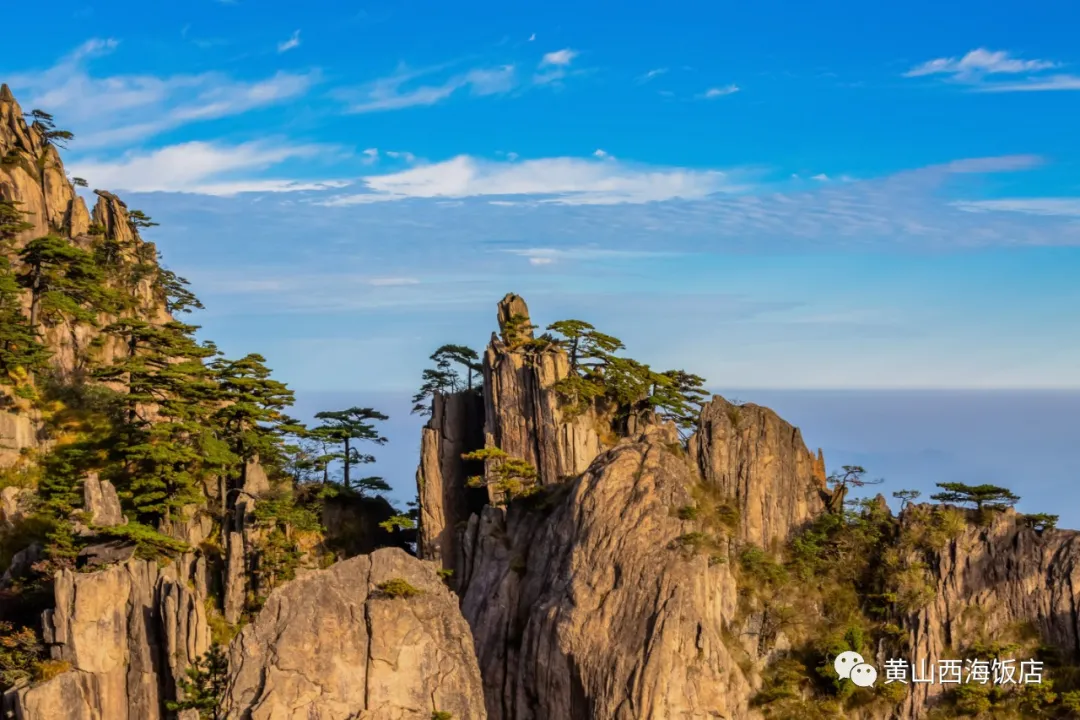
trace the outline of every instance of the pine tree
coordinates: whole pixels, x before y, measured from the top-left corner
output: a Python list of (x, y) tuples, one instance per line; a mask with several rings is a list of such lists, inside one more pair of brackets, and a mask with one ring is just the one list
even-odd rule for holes
[(30, 114), (32, 122), (31, 126), (40, 133), (46, 145), (54, 145), (61, 148), (66, 148), (66, 143), (74, 139), (74, 135), (70, 131), (57, 129), (52, 115), (40, 109), (33, 109)]
[(218, 358), (210, 364), (218, 389), (217, 396), (221, 406), (214, 414), (214, 420), (233, 453), (245, 462), (258, 457), (266, 461), (277, 458), (280, 453), (283, 436), (300, 431), (299, 422), (284, 414), (284, 410), (293, 404), (294, 394), (286, 385), (271, 378), (271, 372), (261, 355), (250, 354), (236, 361)]
[(671, 370), (661, 373), (651, 374), (652, 389), (649, 402), (660, 416), (675, 423), (680, 432), (688, 431), (696, 427), (701, 407), (710, 395), (704, 388), (704, 378), (681, 370)]
[[(423, 383), (419, 391), (412, 399), (414, 406), (411, 413), (430, 414), (432, 400), (435, 394), (447, 394), (465, 390), (470, 391), (474, 390), (474, 375), (483, 372), (477, 351), (462, 345), (447, 344), (440, 347), (428, 358), (436, 363), (435, 368), (424, 369), (422, 377)], [(455, 365), (461, 366), (465, 372), (464, 380)]]
[(202, 502), (201, 482), (235, 463), (237, 458), (216, 434), (213, 418), (219, 391), (210, 369), (203, 362), (215, 353), (213, 348), (198, 344), (192, 336), (196, 327), (173, 321), (162, 325), (153, 325), (142, 320), (126, 319), (110, 326), (106, 331), (124, 340), (128, 352), (110, 365), (95, 372), (97, 379), (124, 384), (126, 392), (121, 397), (122, 415), (114, 441), (113, 456), (121, 468), (114, 484), (123, 492), (142, 521), (153, 522), (173, 515), (186, 504)]
[(19, 284), (31, 292), (30, 327), (36, 330), (39, 323), (52, 324), (64, 316), (75, 322), (96, 325), (98, 313), (115, 310), (116, 294), (107, 287), (103, 275), (92, 254), (55, 235), (49, 235), (31, 241), (20, 251), (19, 256), (25, 267), (18, 277)]
[(595, 370), (607, 365), (616, 352), (625, 348), (619, 339), (596, 330), (594, 326), (584, 321), (571, 319), (556, 322), (548, 326), (547, 331), (559, 334), (556, 340), (566, 351), (569, 358), (571, 371), (578, 371), (582, 366), (587, 370)]
[(190, 284), (188, 280), (175, 274), (175, 272), (159, 267), (158, 272), (158, 284), (164, 296), (166, 309), (170, 314), (181, 313), (189, 313), (194, 309), (204, 309), (203, 303), (187, 288)]
[(38, 338), (23, 311), (21, 302), (22, 290), (8, 256), (11, 251), (15, 236), (33, 227), (31, 223), (25, 221), (24, 215), (13, 201), (0, 201), (0, 384), (8, 384), (15, 381), (20, 368), (31, 373), (43, 366), (49, 355), (48, 351)]
[(994, 511), (1001, 511), (1013, 506), (1019, 501), (1019, 497), (1006, 488), (988, 484), (983, 484), (974, 486), (955, 482), (937, 483), (943, 492), (932, 495), (931, 499), (944, 503), (956, 504), (972, 506), (981, 513), (985, 510)]
[(185, 671), (187, 677), (179, 681), (178, 685), (184, 696), (182, 700), (167, 702), (169, 711), (198, 710), (200, 720), (224, 720), (225, 712), (222, 706), (228, 685), (229, 661), (221, 646), (215, 642), (206, 653)]
[[(351, 470), (354, 465), (374, 462), (374, 456), (360, 453), (354, 445), (354, 441), (368, 441), (381, 445), (386, 443), (387, 439), (379, 434), (372, 422), (389, 420), (387, 416), (370, 408), (353, 407), (342, 411), (325, 411), (316, 414), (315, 418), (322, 421), (321, 425), (311, 430), (310, 435), (315, 439), (343, 447), (342, 452), (335, 454), (333, 458), (343, 461), (343, 483), (346, 488), (351, 488)], [(379, 478), (363, 478), (357, 485), (358, 489), (371, 491), (380, 490), (388, 490), (389, 486)]]

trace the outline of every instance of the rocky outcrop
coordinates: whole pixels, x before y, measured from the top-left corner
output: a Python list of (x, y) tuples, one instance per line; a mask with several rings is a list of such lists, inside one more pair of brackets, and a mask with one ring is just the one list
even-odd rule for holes
[(95, 472), (83, 480), (84, 502), (83, 508), (88, 513), (91, 524), (103, 527), (108, 527), (126, 524), (126, 519), (122, 513), (119, 498), (113, 485), (107, 480), (100, 480)]
[[(934, 591), (930, 604), (906, 620), (910, 652), (897, 657), (935, 667), (940, 659), (964, 659), (964, 649), (976, 640), (1016, 641), (1018, 632), (1022, 635), (1035, 630), (1036, 643), (1057, 648), (1066, 659), (1080, 656), (1080, 532), (1063, 530), (1037, 531), (1025, 526), (1020, 515), (1010, 510), (995, 517), (989, 527), (972, 526), (938, 553), (930, 569)], [(949, 686), (938, 683), (914, 684), (903, 708), (905, 718), (923, 718), (926, 708)], [(1031, 648), (1013, 655), (1019, 673), (1020, 660), (1032, 659)]]
[(210, 642), (203, 599), (186, 588), (170, 565), (163, 569), (154, 561), (132, 559), (93, 573), (59, 572), (54, 581), (55, 608), (46, 612), (43, 623), (45, 639), (53, 659), (66, 664), (68, 669), (50, 680), (31, 687), (22, 687), (8, 694), (6, 710), (20, 720), (157, 720), (172, 717), (164, 703), (176, 697), (176, 683), (190, 663), (208, 649)]
[(432, 560), (447, 568), (455, 568), (461, 530), (472, 512), (480, 510), (475, 501), (476, 496), (486, 499), (485, 493), (467, 488), (468, 464), (462, 458), (463, 454), (483, 447), (483, 397), (475, 392), (464, 391), (446, 395), (437, 394), (434, 398), (431, 418), (422, 430), (419, 466), (416, 477), (420, 509), (418, 552), (423, 559)]
[(16, 412), (11, 412), (0, 410), (0, 468), (10, 467), (19, 461), (25, 450), (34, 449), (41, 445), (40, 431), (35, 415), (24, 411)]
[[(480, 677), (466, 623), (460, 615), (454, 595), (441, 583), (433, 565), (424, 563), (397, 549), (386, 549), (338, 563), (328, 569), (307, 574), (273, 592), (261, 612), (234, 641), (229, 652), (232, 671), (227, 704), (229, 718), (319, 720), (430, 720), (436, 710), (449, 713), (456, 720), (481, 720), (485, 718)], [(419, 593), (398, 598), (379, 589), (380, 584), (398, 580)]]
[(582, 477), (530, 501), (512, 503), (509, 508), (487, 507), (476, 523), (470, 574), (461, 609), (472, 627), (485, 687), (489, 716), (500, 720), (585, 719), (644, 720), (742, 717), (750, 698), (751, 685), (723, 640), (726, 620), (736, 615), (737, 590), (727, 565), (711, 563), (705, 555), (689, 555), (676, 548), (678, 538), (690, 531), (689, 524), (676, 518), (674, 510), (691, 503), (695, 474), (669, 430), (656, 426), (602, 454)]
[(696, 461), (705, 482), (723, 495), (735, 499), (741, 513), (739, 532), (741, 539), (764, 548), (774, 547), (788, 539), (794, 532), (825, 510), (828, 496), (824, 473), (824, 460), (820, 452), (815, 456), (806, 447), (798, 429), (783, 420), (770, 409), (751, 404), (735, 405), (716, 395), (702, 410), (698, 431), (689, 442), (689, 453)]
[[(570, 373), (569, 359), (561, 348), (554, 346), (541, 349), (507, 343), (505, 338), (494, 335), (483, 359), (485, 410), (485, 436), (488, 444), (529, 462), (536, 467), (540, 484), (549, 485), (561, 482), (585, 471), (604, 446), (604, 439), (612, 440), (610, 423), (592, 408), (572, 419), (564, 417), (559, 399), (551, 387)], [(499, 331), (505, 334), (511, 319), (525, 327), (520, 332), (522, 340), (533, 338), (527, 306), (519, 296), (509, 294), (498, 304)]]
[(69, 236), (83, 235), (88, 229), (86, 206), (74, 191), (64, 172), (63, 164), (55, 147), (44, 142), (40, 133), (26, 123), (22, 110), (6, 85), (0, 87), (0, 199), (16, 201), (27, 215), (27, 221), (33, 226), (15, 238), (17, 245), (33, 238), (56, 232)]

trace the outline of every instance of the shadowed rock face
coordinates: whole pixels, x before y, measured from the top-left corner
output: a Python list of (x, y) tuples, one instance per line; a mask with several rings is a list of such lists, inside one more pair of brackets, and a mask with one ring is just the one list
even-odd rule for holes
[[(243, 630), (231, 646), (232, 678), (228, 694), (229, 717), (257, 720), (430, 720), (434, 711), (450, 712), (455, 719), (482, 720), (486, 717), (479, 674), (468, 629), (457, 608), (456, 597), (443, 585), (431, 564), (424, 563), (397, 549), (382, 549), (370, 555), (357, 557), (298, 579), (273, 592), (257, 618)], [(388, 597), (376, 586), (399, 578), (421, 592), (413, 597)]]
[(529, 509), (517, 502), (507, 509), (488, 507), (473, 525), (471, 569), (461, 607), (473, 630), (490, 716), (502, 720), (540, 720), (546, 718), (635, 720), (685, 718), (743, 717), (750, 699), (750, 686), (723, 640), (725, 618), (734, 617), (737, 597), (734, 581), (726, 564), (710, 565), (705, 556), (687, 556), (668, 546), (690, 528), (671, 511), (690, 503), (695, 469), (674, 447), (675, 436), (662, 428), (651, 428), (634, 440), (627, 440), (601, 455), (581, 478), (551, 492), (549, 510)]
[(741, 513), (739, 533), (742, 540), (766, 548), (785, 542), (792, 534), (825, 510), (827, 494), (823, 459), (820, 453), (815, 457), (806, 447), (798, 429), (783, 420), (773, 410), (752, 404), (735, 405), (717, 396), (702, 409), (698, 431), (689, 442), (690, 455), (695, 458), (704, 481), (725, 496), (735, 499)]
[(416, 478), (420, 505), (419, 539), (418, 550), (420, 557), (437, 562), (447, 568), (454, 569), (459, 545), (460, 527), (471, 514), (470, 499), (484, 492), (467, 488), (468, 464), (460, 458), (463, 454), (483, 447), (483, 398), (474, 392), (467, 391), (446, 395), (436, 395), (433, 401), (432, 416), (422, 430), (420, 460)]
[(5, 698), (4, 709), (20, 720), (162, 720), (170, 717), (164, 702), (175, 698), (176, 680), (183, 677), (185, 669), (210, 646), (210, 637), (205, 615), (204, 600), (176, 579), (174, 567), (159, 568), (156, 562), (133, 559), (94, 573), (60, 572), (55, 579), (55, 609), (45, 612), (44, 635), (53, 659), (67, 663), (71, 668), (45, 683), (11, 690)]

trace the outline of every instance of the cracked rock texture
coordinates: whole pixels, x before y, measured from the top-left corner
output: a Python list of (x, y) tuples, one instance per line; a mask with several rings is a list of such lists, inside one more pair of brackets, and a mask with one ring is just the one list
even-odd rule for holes
[[(569, 421), (562, 416), (558, 395), (550, 388), (570, 373), (569, 359), (561, 348), (555, 347), (533, 353), (510, 347), (498, 336), (494, 334), (483, 359), (485, 410), (485, 435), (488, 445), (500, 448), (510, 455), (527, 460), (537, 468), (540, 484), (547, 485), (558, 483), (584, 472), (603, 447), (602, 436), (611, 432), (610, 425), (592, 408)], [(508, 295), (498, 304), (499, 331), (505, 330), (507, 321), (513, 316), (529, 320), (528, 309), (523, 299), (515, 295)], [(524, 335), (532, 339), (531, 330)]]
[(195, 595), (176, 578), (174, 567), (159, 568), (157, 562), (134, 559), (94, 573), (60, 572), (54, 581), (55, 608), (44, 613), (44, 634), (52, 659), (67, 663), (70, 669), (45, 682), (33, 686), (13, 689), (5, 698), (5, 710), (19, 720), (164, 720), (176, 715), (167, 711), (164, 702), (175, 698), (176, 679), (183, 677), (185, 669), (210, 646), (203, 599)]
[(490, 716), (500, 720), (586, 719), (639, 720), (744, 717), (753, 688), (723, 639), (725, 619), (735, 616), (737, 591), (727, 565), (711, 565), (704, 555), (684, 556), (668, 546), (690, 528), (671, 513), (671, 508), (690, 504), (695, 470), (683, 453), (673, 450), (675, 436), (669, 429), (654, 427), (604, 453), (581, 478), (548, 493), (539, 510), (515, 503), (509, 510), (489, 506), (473, 524), (472, 559), (462, 609), (473, 630)]
[[(457, 608), (456, 597), (443, 585), (434, 565), (417, 560), (400, 550), (387, 548), (332, 565), (329, 569), (312, 572), (274, 591), (257, 617), (235, 638), (230, 651), (232, 674), (227, 703), (229, 717), (257, 720), (430, 720), (434, 711), (450, 712), (455, 720), (481, 720), (486, 717), (481, 682), (468, 627)], [(398, 578), (422, 592), (412, 597), (390, 597), (376, 589), (379, 584)]]
[(716, 395), (701, 411), (698, 430), (689, 442), (690, 455), (695, 458), (704, 481), (725, 496), (735, 499), (740, 512), (740, 539), (768, 549), (786, 541), (792, 534), (825, 510), (827, 494), (823, 459), (820, 450), (816, 457), (805, 446), (799, 429), (786, 422), (770, 409), (752, 404), (735, 405)]
[[(959, 658), (958, 651), (981, 633), (990, 638), (1007, 638), (1019, 625), (1030, 624), (1043, 642), (1064, 651), (1066, 657), (1076, 657), (1080, 648), (1080, 533), (1070, 530), (1049, 530), (1041, 533), (1024, 526), (1016, 512), (1008, 511), (997, 516), (987, 528), (971, 526), (936, 555), (932, 570), (936, 593), (931, 603), (904, 623), (909, 630), (910, 659), (926, 659), (928, 663)], [(916, 685), (903, 708), (903, 718), (922, 718), (927, 704), (944, 689), (937, 683)]]

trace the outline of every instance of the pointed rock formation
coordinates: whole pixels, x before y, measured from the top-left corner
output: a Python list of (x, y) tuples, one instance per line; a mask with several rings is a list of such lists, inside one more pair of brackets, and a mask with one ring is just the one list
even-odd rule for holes
[(716, 395), (701, 411), (699, 430), (690, 440), (689, 451), (697, 463), (704, 481), (722, 495), (734, 498), (741, 512), (740, 538), (763, 548), (770, 548), (789, 539), (793, 533), (824, 511), (827, 494), (824, 476), (824, 460), (820, 452), (816, 458), (806, 447), (798, 429), (783, 420), (770, 409), (752, 404), (735, 405)]
[(422, 430), (420, 462), (416, 477), (420, 509), (418, 552), (421, 558), (435, 561), (445, 568), (454, 569), (462, 527), (472, 512), (480, 509), (471, 506), (469, 498), (484, 493), (467, 487), (468, 468), (461, 455), (483, 447), (483, 397), (475, 392), (464, 391), (447, 395), (436, 394), (433, 400), (432, 416)]
[(570, 373), (567, 355), (560, 347), (536, 348), (514, 342), (515, 338), (505, 338), (508, 330), (522, 340), (533, 339), (527, 305), (521, 297), (512, 294), (506, 296), (498, 305), (499, 328), (504, 337), (494, 336), (484, 356), (485, 435), (488, 445), (500, 448), (511, 456), (522, 458), (536, 467), (541, 485), (555, 484), (584, 472), (603, 447), (602, 437), (610, 434), (610, 423), (591, 409), (572, 419), (563, 418), (558, 397), (551, 387)]
[[(397, 549), (382, 549), (368, 556), (359, 556), (298, 579), (273, 592), (259, 615), (241, 633), (231, 645), (232, 678), (228, 690), (227, 717), (269, 720), (280, 718), (308, 718), (320, 720), (430, 720), (436, 712), (446, 712), (455, 720), (483, 720), (485, 716), (481, 682), (467, 626), (458, 609), (455, 596), (443, 585), (431, 564), (424, 563)], [(398, 591), (380, 589), (380, 584), (398, 583)]]
[(22, 109), (5, 85), (0, 92), (0, 199), (18, 202), (33, 227), (20, 234), (16, 239), (16, 245), (20, 246), (28, 240), (54, 232), (70, 236), (82, 235), (87, 229), (85, 205), (77, 195), (65, 174), (63, 165), (56, 148), (46, 142), (39, 131), (27, 124)]

